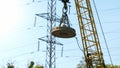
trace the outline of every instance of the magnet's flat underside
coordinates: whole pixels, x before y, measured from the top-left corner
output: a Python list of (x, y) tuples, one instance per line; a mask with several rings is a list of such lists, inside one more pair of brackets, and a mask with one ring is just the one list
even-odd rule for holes
[(54, 37), (66, 38), (70, 38), (75, 36), (76, 34), (74, 29), (69, 27), (56, 27), (52, 29), (52, 35), (56, 36)]

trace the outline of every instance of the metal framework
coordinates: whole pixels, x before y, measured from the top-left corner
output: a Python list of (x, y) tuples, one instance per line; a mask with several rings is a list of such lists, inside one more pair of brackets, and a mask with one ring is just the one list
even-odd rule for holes
[(78, 18), (79, 25), (81, 34), (82, 41), (84, 52), (85, 60), (87, 68), (94, 68), (92, 67), (101, 68), (105, 68), (105, 66), (102, 52), (99, 40), (97, 31), (93, 15), (92, 10), (90, 3), (90, 1), (88, 0), (75, 0), (76, 9)]
[[(46, 42), (47, 43), (46, 50), (46, 55), (45, 68), (56, 68), (56, 43), (58, 45), (62, 45), (63, 47), (63, 44), (59, 43), (57, 43), (54, 36), (52, 36), (51, 31), (52, 33), (52, 28), (55, 27), (56, 23), (55, 25), (55, 22), (59, 22), (60, 20), (60, 19), (56, 17), (56, 0), (48, 0), (47, 11), (47, 13), (45, 13), (35, 14), (35, 15), (43, 18), (47, 20), (48, 21), (47, 24), (47, 40), (39, 38), (38, 40), (41, 40)], [(34, 25), (36, 25), (36, 20), (35, 21)], [(36, 16), (35, 18), (36, 19)]]
[(53, 20), (56, 20), (56, 0), (48, 0), (48, 5), (47, 12), (48, 14), (47, 15), (49, 19), (47, 25), (47, 36), (49, 43), (47, 43), (46, 52), (46, 63), (45, 68), (56, 68), (56, 59), (55, 61), (56, 57), (56, 50), (55, 43), (52, 42), (55, 42), (55, 38), (52, 36), (51, 31), (53, 27), (54, 25), (55, 27), (55, 21)]

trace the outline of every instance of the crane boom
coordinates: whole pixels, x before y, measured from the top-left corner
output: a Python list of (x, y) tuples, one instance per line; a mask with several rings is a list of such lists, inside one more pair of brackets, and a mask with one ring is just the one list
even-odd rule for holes
[(74, 0), (75, 2), (77, 14), (79, 25), (81, 35), (84, 52), (84, 55), (87, 68), (93, 68), (95, 66), (97, 68), (105, 68), (105, 65), (102, 52), (100, 44), (98, 35), (94, 19), (91, 6), (90, 1), (91, 0)]

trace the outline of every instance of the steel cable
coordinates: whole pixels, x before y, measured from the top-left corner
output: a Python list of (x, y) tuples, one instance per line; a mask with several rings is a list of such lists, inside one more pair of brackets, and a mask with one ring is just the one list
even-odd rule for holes
[(98, 23), (99, 22), (102, 33), (104, 41), (105, 41), (105, 43), (108, 53), (112, 67), (113, 67), (113, 63), (109, 49), (106, 38), (105, 39), (105, 35), (102, 27), (102, 23), (101, 23), (99, 15), (97, 9), (96, 5), (94, 0), (93, 0), (93, 4), (95, 8), (96, 14), (98, 19)]

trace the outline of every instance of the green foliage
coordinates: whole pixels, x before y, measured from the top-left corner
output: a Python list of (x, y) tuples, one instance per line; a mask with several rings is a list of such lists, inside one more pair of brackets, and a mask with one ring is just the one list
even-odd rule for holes
[(34, 64), (33, 60), (32, 62), (31, 60), (29, 67), (27, 68), (33, 68)]
[(10, 64), (9, 62), (7, 68), (14, 68), (14, 65)]
[(77, 67), (78, 68), (82, 68), (82, 65), (78, 64)]
[[(105, 68), (116, 68), (120, 68), (120, 65), (115, 65), (112, 67), (112, 65), (111, 64), (107, 64), (106, 63)], [(77, 63), (77, 68), (84, 68), (86, 67), (82, 67), (86, 65), (82, 65), (80, 62), (78, 65)], [(95, 68), (97, 67), (92, 67)]]
[(45, 68), (43, 66), (39, 66), (37, 65), (33, 68)]
[(35, 62), (34, 64), (34, 61), (31, 61), (29, 67), (27, 68), (45, 68), (43, 66), (39, 66), (39, 65), (34, 66)]
[(8, 66), (8, 68), (14, 68), (14, 66)]
[[(31, 61), (29, 64), (28, 68), (44, 68), (44, 66), (36, 65), (34, 67), (35, 62), (34, 64), (34, 61)], [(7, 66), (7, 68), (14, 68), (14, 65), (12, 63), (8, 63)], [(21, 68), (22, 68), (22, 67), (21, 66)]]
[(120, 68), (120, 65), (115, 65), (112, 67), (112, 65), (111, 64), (107, 64), (106, 67), (107, 68), (116, 68)]
[(108, 64), (104, 66), (107, 68), (111, 68), (112, 66), (113, 65)]

